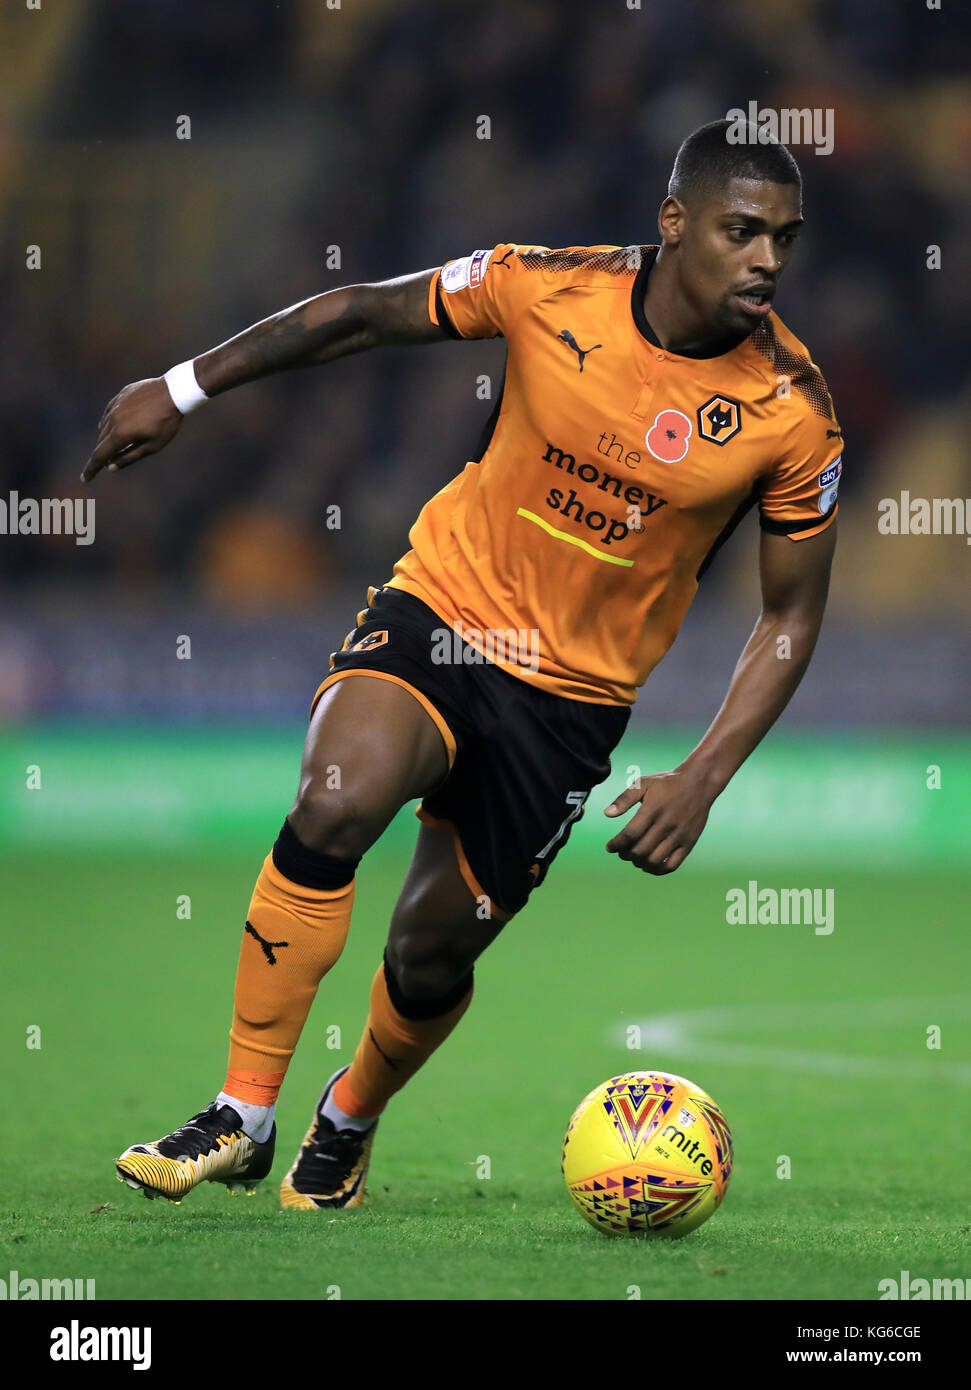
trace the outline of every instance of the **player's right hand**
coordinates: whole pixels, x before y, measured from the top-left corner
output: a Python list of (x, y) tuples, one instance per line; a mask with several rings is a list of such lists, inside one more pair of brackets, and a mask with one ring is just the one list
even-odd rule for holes
[(104, 468), (115, 472), (147, 455), (157, 452), (170, 442), (179, 429), (183, 416), (174, 404), (164, 379), (157, 377), (136, 382), (126, 386), (110, 401), (100, 421), (97, 444), (81, 475), (82, 481), (90, 481)]

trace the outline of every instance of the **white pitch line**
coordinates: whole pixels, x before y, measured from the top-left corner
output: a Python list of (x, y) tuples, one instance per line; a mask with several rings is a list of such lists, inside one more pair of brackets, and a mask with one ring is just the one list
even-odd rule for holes
[[(787, 1029), (821, 1021), (853, 1028), (880, 1022), (903, 1022), (910, 1018), (925, 1026), (950, 1020), (966, 1020), (971, 1014), (971, 996), (949, 996), (933, 998), (904, 997), (895, 999), (759, 1005), (705, 1008), (647, 1017), (639, 1022), (641, 1049), (630, 1049), (632, 1055), (652, 1049), (692, 1058), (745, 1066), (766, 1067), (812, 1074), (851, 1077), (895, 1077), (922, 1082), (938, 1079), (961, 1085), (971, 1085), (971, 1062), (948, 1061), (935, 1053), (919, 1058), (899, 1059), (780, 1046)], [(731, 1042), (721, 1034), (771, 1030), (780, 1041), (761, 1043)], [(626, 1046), (628, 1024), (618, 1030)]]

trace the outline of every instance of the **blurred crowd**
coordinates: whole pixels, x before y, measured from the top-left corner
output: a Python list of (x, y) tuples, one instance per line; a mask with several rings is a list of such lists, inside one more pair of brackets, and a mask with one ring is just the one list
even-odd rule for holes
[[(651, 243), (673, 156), (686, 133), (736, 106), (833, 108), (834, 152), (793, 148), (803, 170), (808, 231), (776, 306), (827, 375), (846, 439), (840, 603), (871, 613), (946, 609), (967, 599), (967, 548), (887, 547), (875, 528), (875, 500), (905, 487), (926, 496), (971, 496), (966, 422), (971, 404), (971, 102), (966, 15), (890, 0), (649, 0), (592, 5), (583, 0), (416, 0), (416, 4), (241, 0), (81, 0), (0, 18), (0, 284), (5, 320), (0, 346), (0, 496), (74, 496), (107, 399), (128, 381), (159, 373), (290, 303), (338, 285), (414, 272), (503, 239), (550, 245)], [(136, 594), (144, 605), (180, 592), (250, 613), (309, 610), (325, 595), (385, 580), (422, 502), (461, 468), (492, 405), (477, 388), (482, 374), (498, 385), (503, 348), (492, 342), (390, 350), (251, 385), (195, 414), (166, 454), (96, 483), (97, 543), (0, 539), (0, 581), (8, 593)], [(752, 592), (751, 550), (729, 550), (712, 572), (717, 602)], [(940, 246), (940, 270), (927, 267), (929, 246)], [(29, 246), (40, 248), (41, 268), (27, 269)]]

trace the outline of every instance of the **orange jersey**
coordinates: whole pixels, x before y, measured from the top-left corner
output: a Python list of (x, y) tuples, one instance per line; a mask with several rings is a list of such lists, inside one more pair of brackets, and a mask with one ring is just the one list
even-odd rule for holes
[[(453, 337), (506, 337), (508, 348), (504, 385), (481, 454), (426, 504), (410, 533), (411, 548), (396, 565), (390, 585), (414, 594), (512, 674), (561, 696), (594, 703), (627, 704), (675, 639), (708, 559), (751, 506), (758, 504), (763, 527), (798, 540), (824, 531), (836, 515), (842, 439), (826, 384), (803, 346), (773, 313), (744, 342), (716, 358), (688, 358), (661, 348), (644, 315), (644, 293), (658, 248), (599, 246), (552, 250), (506, 243), (445, 264), (430, 284), (429, 316)], [(535, 645), (527, 664), (520, 657), (525, 633)]]

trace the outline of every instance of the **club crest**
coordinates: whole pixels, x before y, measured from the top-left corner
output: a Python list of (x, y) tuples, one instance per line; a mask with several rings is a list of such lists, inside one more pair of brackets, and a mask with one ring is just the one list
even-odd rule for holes
[(739, 402), (727, 396), (716, 394), (708, 399), (697, 411), (698, 431), (701, 437), (722, 447), (741, 430), (741, 407)]

